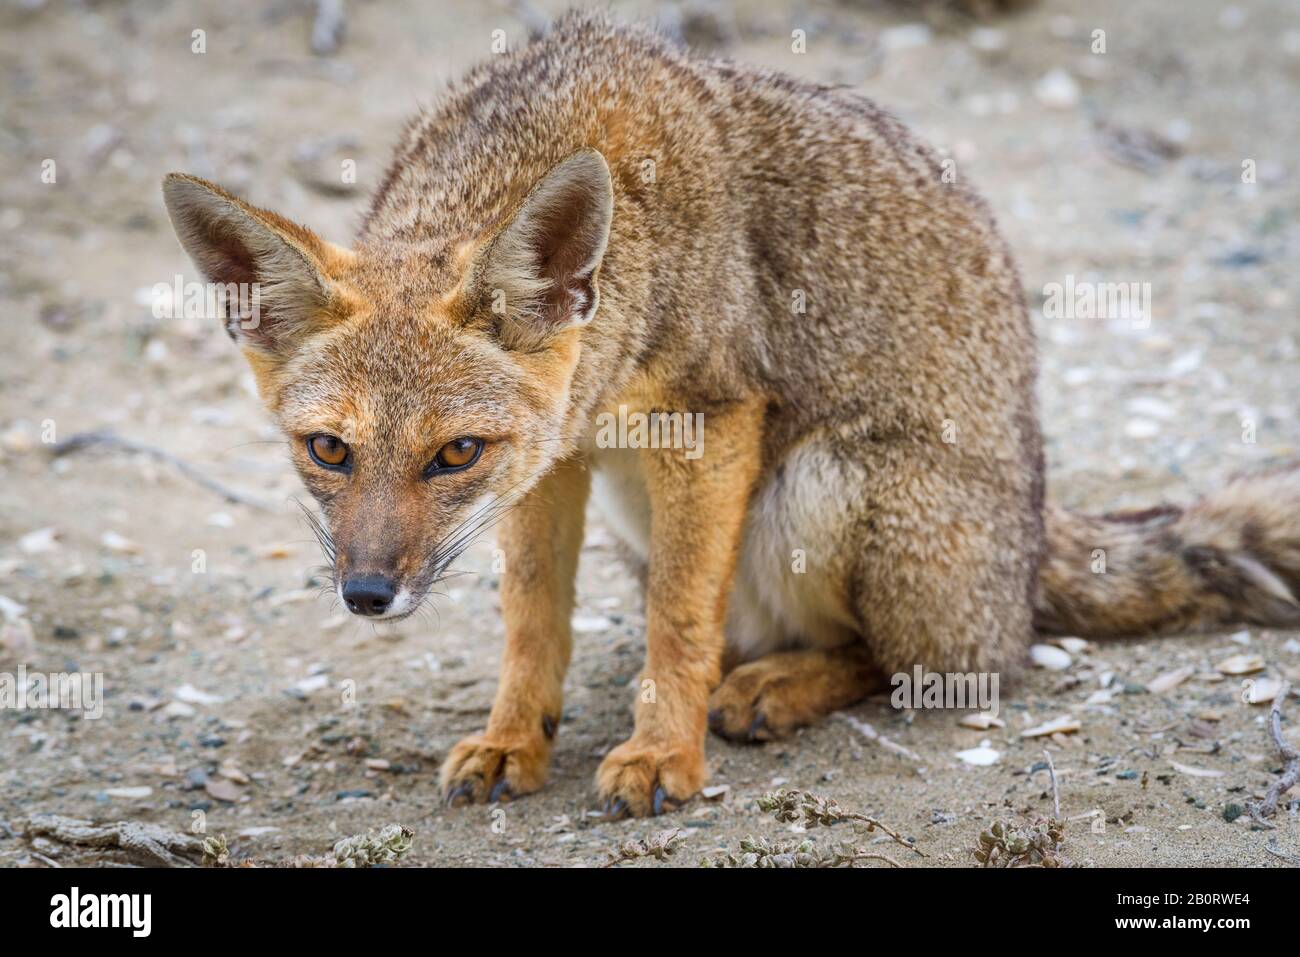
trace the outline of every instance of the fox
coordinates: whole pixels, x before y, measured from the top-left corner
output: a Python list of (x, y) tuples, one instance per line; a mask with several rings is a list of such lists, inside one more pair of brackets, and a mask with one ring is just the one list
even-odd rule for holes
[[(888, 675), (912, 671), (1019, 673), (1036, 634), (1110, 638), (1300, 623), (1300, 466), (1282, 463), (1236, 479), (1194, 503), (1088, 516), (1046, 500), (1035, 338), (1016, 263), (986, 203), (895, 117), (854, 92), (688, 52), (644, 26), (577, 12), (465, 74), (409, 122), (349, 248), (189, 174), (169, 174), (161, 190), (180, 245), (209, 283), (257, 285), (256, 311), (229, 309), (224, 319), (320, 513), (336, 593), (351, 614), (388, 622), (413, 614), (472, 540), (494, 528), (504, 559), (499, 592), (505, 632), (496, 697), (484, 730), (453, 745), (439, 770), (441, 796), (448, 806), (516, 799), (542, 788), (560, 724), (584, 523), (589, 503), (623, 545), (645, 601), (645, 654), (629, 736), (599, 762), (594, 788), (609, 817), (658, 815), (682, 807), (707, 781), (707, 734), (738, 742), (772, 741), (887, 687)], [(699, 417), (693, 455), (667, 442), (603, 441), (598, 424), (636, 415)]]

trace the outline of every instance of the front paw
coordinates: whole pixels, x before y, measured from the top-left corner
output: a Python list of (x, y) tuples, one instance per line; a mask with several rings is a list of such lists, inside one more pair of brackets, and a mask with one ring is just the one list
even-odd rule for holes
[(611, 750), (597, 771), (597, 785), (603, 810), (611, 818), (656, 815), (677, 809), (694, 795), (705, 782), (707, 775), (702, 746), (698, 744), (658, 745), (643, 743), (634, 738)]
[(545, 782), (549, 758), (549, 745), (542, 739), (505, 739), (484, 734), (465, 738), (454, 747), (442, 765), (440, 776), (444, 801), (451, 806), (513, 798), (538, 790)]

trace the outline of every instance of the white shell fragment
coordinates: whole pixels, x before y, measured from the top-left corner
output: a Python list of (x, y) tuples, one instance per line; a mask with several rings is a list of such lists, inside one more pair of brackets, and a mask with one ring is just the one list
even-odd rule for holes
[(1042, 77), (1035, 86), (1034, 91), (1036, 98), (1045, 106), (1052, 109), (1070, 109), (1076, 105), (1080, 97), (1080, 92), (1078, 84), (1070, 73), (1057, 67)]
[(281, 828), (274, 826), (256, 826), (243, 829), (238, 832), (238, 836), (248, 838), (254, 838), (273, 833), (279, 832)]
[(1035, 737), (1072, 733), (1079, 731), (1081, 727), (1080, 721), (1069, 715), (1062, 716), (1040, 725), (1021, 731), (1021, 737)]
[(19, 547), (25, 554), (37, 554), (55, 551), (58, 546), (57, 539), (57, 530), (53, 527), (46, 527), (25, 534), (19, 540)]
[(987, 27), (981, 27), (972, 30), (968, 38), (972, 47), (977, 50), (988, 53), (999, 52), (1006, 49), (1008, 42), (1006, 31)]
[(1088, 647), (1088, 642), (1084, 639), (1076, 637), (1063, 637), (1055, 639), (1054, 643), (1071, 655), (1078, 655), (1083, 653)]
[(1000, 728), (1005, 727), (1005, 721), (988, 712), (973, 712), (962, 716), (959, 720), (960, 726), (977, 730), (987, 730), (991, 728)]
[(323, 689), (329, 686), (329, 675), (319, 674), (300, 679), (291, 686), (302, 694), (309, 694)]
[(105, 531), (101, 537), (101, 544), (112, 551), (124, 554), (137, 554), (140, 549), (138, 545), (115, 531)]
[(195, 707), (179, 701), (172, 701), (163, 708), (162, 714), (169, 719), (193, 717), (196, 713)]
[(17, 621), (26, 613), (27, 607), (0, 594), (0, 615), (2, 615), (5, 621)]
[(1248, 704), (1255, 705), (1270, 703), (1275, 699), (1281, 690), (1281, 681), (1268, 677), (1261, 677), (1246, 682), (1242, 692), (1242, 701)]
[(1170, 763), (1173, 768), (1178, 771), (1189, 776), (1207, 778), (1214, 778), (1223, 777), (1225, 772), (1217, 770), (1207, 769), (1194, 767), (1171, 761)]
[(137, 786), (135, 787), (120, 787), (105, 789), (104, 794), (110, 797), (129, 799), (136, 799), (149, 797), (152, 793), (152, 788), (148, 786)]
[(927, 46), (931, 42), (932, 36), (931, 28), (927, 24), (921, 23), (910, 23), (884, 29), (878, 34), (878, 41), (882, 49), (888, 52), (895, 52)]
[(1265, 667), (1265, 662), (1260, 656), (1253, 654), (1238, 654), (1225, 659), (1216, 664), (1217, 671), (1227, 675), (1243, 675), (1262, 671)]
[(1053, 645), (1039, 644), (1033, 644), (1029, 650), (1030, 659), (1035, 666), (1049, 670), (1058, 671), (1067, 669), (1073, 661), (1070, 654), (1064, 650)]
[(215, 704), (224, 701), (221, 697), (204, 692), (187, 683), (177, 688), (174, 693), (174, 697), (179, 701), (191, 704)]
[(995, 764), (1003, 754), (989, 746), (989, 742), (985, 740), (978, 747), (957, 752), (956, 757), (965, 763), (977, 766), (989, 766)]
[(1151, 693), (1158, 694), (1171, 690), (1181, 684), (1196, 673), (1196, 667), (1188, 665), (1160, 675), (1146, 684), (1146, 690)]

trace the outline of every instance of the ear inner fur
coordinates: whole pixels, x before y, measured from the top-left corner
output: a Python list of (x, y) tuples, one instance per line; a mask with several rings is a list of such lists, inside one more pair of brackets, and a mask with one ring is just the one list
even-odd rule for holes
[(586, 148), (558, 164), (531, 189), (507, 222), (486, 245), (477, 269), (477, 291), (487, 299), (489, 308), (502, 317), (502, 339), (511, 347), (527, 349), (535, 346), (559, 329), (592, 321), (599, 304), (597, 274), (608, 242), (613, 208), (612, 187), (607, 163), (598, 151)]
[(327, 263), (350, 255), (316, 237), (312, 232), (269, 211), (261, 210), (198, 178), (172, 174), (164, 182), (164, 198), (177, 235), (188, 255), (209, 282), (224, 288), (242, 287), (241, 301), (252, 301), (257, 313), (248, 317), (227, 309), (226, 328), (231, 338), (248, 347), (273, 353), (284, 352), (292, 343), (328, 317), (333, 298)]

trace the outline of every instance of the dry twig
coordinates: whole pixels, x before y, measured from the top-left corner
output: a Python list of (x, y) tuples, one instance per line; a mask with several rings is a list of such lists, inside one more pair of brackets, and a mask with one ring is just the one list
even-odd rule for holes
[(886, 750), (904, 757), (913, 762), (920, 764), (923, 760), (920, 755), (904, 746), (893, 741), (877, 732), (871, 725), (843, 712), (838, 712), (837, 716), (843, 720), (869, 740), (877, 744)]
[(1257, 823), (1267, 824), (1262, 818), (1275, 816), (1280, 795), (1295, 785), (1300, 776), (1300, 751), (1288, 743), (1281, 733), (1281, 707), (1290, 692), (1290, 683), (1284, 680), (1272, 703), (1269, 727), (1272, 740), (1285, 763), (1282, 775), (1270, 785), (1263, 800), (1257, 804), (1252, 802), (1248, 806), (1252, 817)]
[(95, 447), (100, 447), (145, 455), (175, 467), (181, 474), (232, 503), (241, 504), (262, 511), (276, 511), (270, 503), (234, 490), (211, 478), (200, 469), (163, 449), (124, 438), (108, 431), (89, 431), (75, 434), (53, 445), (50, 452), (57, 457)]
[(1276, 835), (1272, 835), (1264, 849), (1272, 855), (1280, 858), (1293, 866), (1300, 866), (1300, 857), (1284, 852), (1278, 844)]
[(197, 863), (202, 853), (202, 843), (198, 838), (169, 830), (157, 824), (127, 821), (100, 824), (53, 814), (36, 814), (29, 820), (26, 832), (28, 837), (37, 836), (80, 847), (120, 853), (127, 863), (140, 866), (191, 867)]
[(1045, 748), (1042, 753), (1046, 759), (1048, 768), (1054, 804), (1054, 820), (1061, 820), (1060, 798), (1057, 779), (1051, 755)]

